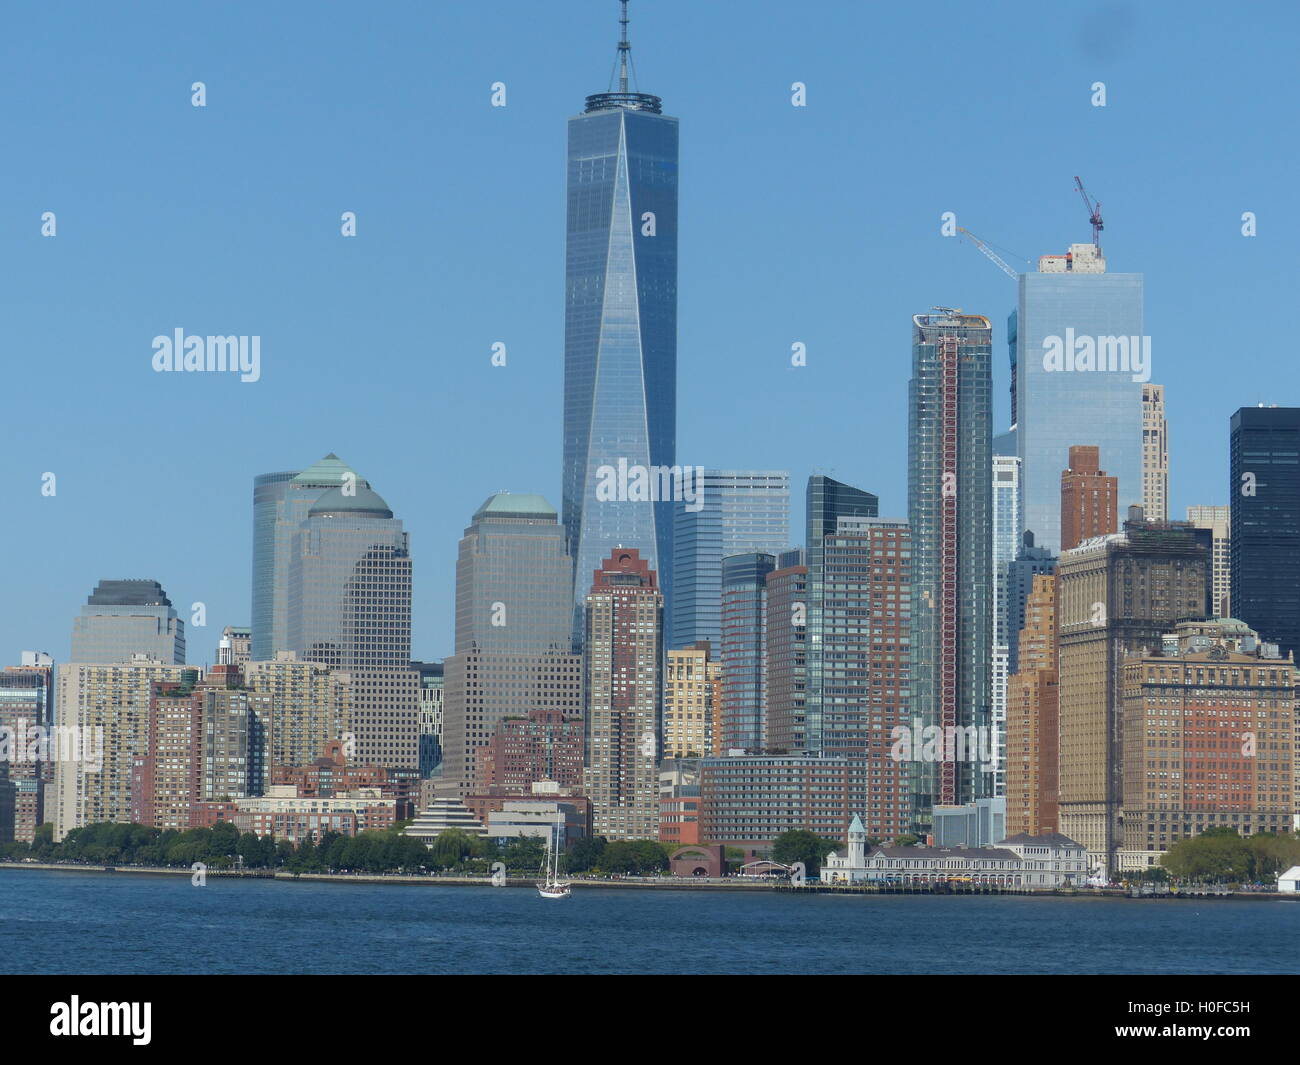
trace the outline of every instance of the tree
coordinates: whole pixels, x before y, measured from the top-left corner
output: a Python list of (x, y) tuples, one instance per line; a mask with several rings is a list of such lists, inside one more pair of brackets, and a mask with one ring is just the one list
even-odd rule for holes
[(820, 870), (820, 866), (830, 852), (844, 850), (844, 844), (823, 838), (808, 830), (795, 829), (784, 832), (773, 841), (772, 858), (775, 862), (786, 865), (802, 862), (807, 873), (816, 876)]
[(578, 839), (568, 851), (567, 860), (568, 868), (574, 872), (582, 872), (591, 869), (598, 864), (601, 857), (608, 844), (606, 837), (601, 836), (589, 837), (585, 836)]

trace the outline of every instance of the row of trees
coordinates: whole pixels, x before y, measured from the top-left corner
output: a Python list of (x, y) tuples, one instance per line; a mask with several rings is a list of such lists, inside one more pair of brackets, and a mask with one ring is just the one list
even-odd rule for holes
[(1280, 873), (1300, 862), (1300, 840), (1294, 836), (1262, 833), (1243, 838), (1231, 827), (1210, 828), (1198, 836), (1176, 842), (1161, 859), (1161, 865), (1172, 877), (1182, 880), (1228, 883), (1272, 883)]

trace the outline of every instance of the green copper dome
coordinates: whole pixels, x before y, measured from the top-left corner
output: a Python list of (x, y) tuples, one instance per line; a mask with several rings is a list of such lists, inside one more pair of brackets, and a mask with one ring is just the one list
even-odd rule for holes
[(387, 504), (379, 495), (362, 482), (358, 482), (352, 494), (345, 494), (342, 487), (331, 488), (322, 494), (309, 511), (309, 518), (327, 515), (342, 515), (347, 514), (376, 517), (389, 519), (395, 516)]

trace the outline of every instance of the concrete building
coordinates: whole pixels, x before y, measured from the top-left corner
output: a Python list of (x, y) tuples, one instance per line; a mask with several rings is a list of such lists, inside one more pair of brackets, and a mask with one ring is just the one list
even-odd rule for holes
[(939, 806), (935, 808), (933, 845), (940, 847), (976, 847), (993, 846), (1007, 836), (1007, 805), (1005, 797), (995, 796), (977, 800), (958, 806)]
[(1231, 617), (1230, 586), (1231, 573), (1230, 564), (1231, 521), (1229, 506), (1201, 505), (1187, 506), (1187, 519), (1194, 527), (1210, 530), (1212, 535), (1213, 567), (1212, 616), (1219, 618)]
[(280, 651), (271, 661), (251, 661), (242, 670), (247, 688), (270, 698), (271, 712), (265, 732), (265, 761), (268, 766), (311, 764), (332, 740), (343, 740), (355, 759), (358, 753), (352, 720), (353, 690), (351, 675), (314, 662), (300, 660), (292, 651)]
[(790, 479), (789, 471), (765, 470), (704, 470), (702, 498), (693, 503), (679, 502), (675, 504), (673, 544), (673, 594), (669, 607), (671, 613), (669, 649), (681, 649), (708, 640), (715, 648), (720, 646), (721, 622), (722, 558), (732, 555), (753, 552), (774, 553), (789, 543)]
[(1168, 492), (1169, 470), (1168, 432), (1165, 414), (1164, 386), (1145, 382), (1142, 387), (1143, 431), (1142, 438), (1143, 476), (1143, 511), (1147, 520), (1164, 521), (1168, 519)]
[(1060, 830), (1087, 846), (1090, 861), (1106, 873), (1116, 870), (1116, 854), (1123, 837), (1120, 821), (1123, 772), (1123, 733), (1122, 666), (1125, 656), (1161, 645), (1162, 635), (1181, 621), (1206, 619), (1209, 606), (1212, 561), (1209, 534), (1186, 523), (1151, 523), (1132, 516), (1119, 533), (1085, 542), (1060, 557), (1056, 593), (1059, 652)]
[(1092, 446), (1076, 445), (1069, 448), (1069, 468), (1062, 472), (1060, 497), (1062, 550), (1069, 550), (1085, 540), (1118, 532), (1117, 501), (1117, 478), (1107, 475), (1099, 466), (1099, 448)]
[(1020, 670), (1010, 678), (1007, 729), (1006, 798), (1008, 832), (1035, 835), (1053, 832), (1059, 829), (1059, 675), (1057, 667), (1056, 578), (1052, 575), (1036, 575), (1019, 641)]
[[(992, 565), (992, 412), (991, 325), (986, 317), (942, 309), (912, 317), (912, 375), (909, 383), (908, 514), (912, 544), (911, 589), (911, 714), (927, 729), (991, 731)], [(927, 833), (933, 806), (959, 804), (993, 794), (992, 766), (974, 759), (953, 760), (946, 751), (940, 761), (918, 761), (911, 768), (913, 831)]]
[(634, 548), (615, 548), (595, 573), (587, 599), (583, 663), (586, 735), (586, 792), (593, 804), (594, 833), (611, 840), (658, 839), (658, 759), (661, 748), (661, 717), (663, 686), (663, 600), (655, 573)]
[(73, 624), (71, 649), (72, 661), (80, 663), (130, 663), (138, 653), (166, 664), (184, 664), (186, 652), (184, 620), (180, 619), (158, 581), (132, 580), (100, 580)]
[(569, 716), (582, 713), (582, 659), (572, 651), (572, 561), (565, 551), (565, 531), (558, 523), (555, 510), (539, 495), (499, 493), (490, 496), (474, 515), (460, 543), (456, 572), (455, 654), (446, 659), (442, 778), (449, 793), (465, 795), (479, 788), (477, 750), (491, 740), (501, 719), (526, 716), (531, 710), (553, 710)]
[(251, 629), (247, 627), (225, 626), (218, 646), (217, 665), (245, 666), (251, 659)]
[(531, 710), (525, 717), (501, 719), (490, 741), (476, 750), (478, 765), (476, 779), (480, 788), (501, 788), (527, 793), (535, 782), (552, 781), (563, 787), (580, 788), (583, 782), (584, 748), (584, 726), (580, 715), (567, 715), (556, 709)]
[(70, 741), (55, 759), (53, 817), (55, 842), (61, 841), (70, 829), (91, 824), (132, 820), (132, 782), (137, 758), (147, 753), (153, 683), (160, 681), (181, 682), (186, 667), (138, 655), (129, 663), (66, 663), (56, 666), (56, 719), (60, 729), (69, 730)]
[(711, 657), (711, 646), (706, 640), (691, 647), (667, 651), (663, 708), (663, 758), (697, 758), (714, 754), (720, 744), (722, 664)]
[(23, 652), (24, 665), (6, 667), (0, 674), (0, 736), (5, 737), (11, 748), (8, 778), (14, 793), (14, 840), (31, 843), (38, 826), (46, 821), (46, 797), (53, 780), (53, 764), (49, 750), (38, 743), (18, 743), (19, 739), (46, 736), (54, 724), (54, 666), (49, 656), (31, 652)]
[(991, 669), (990, 682), (991, 715), (997, 753), (992, 792), (998, 796), (1005, 792), (1005, 737), (1007, 702), (1007, 684), (1010, 673), (1010, 642), (1007, 626), (1008, 565), (1014, 561), (1021, 543), (1019, 486), (1020, 478), (1020, 459), (1015, 455), (1013, 433), (994, 437), (992, 479), (992, 504), (993, 512), (992, 561), (993, 581)]
[(1162, 650), (1127, 657), (1123, 663), (1123, 840), (1118, 862), (1121, 869), (1143, 869), (1155, 864), (1172, 844), (1212, 828), (1230, 828), (1245, 836), (1255, 832), (1290, 833), (1296, 808), (1297, 671), (1292, 657), (1280, 658), (1276, 645), (1261, 642), (1256, 632), (1232, 618), (1182, 624), (1164, 638)]
[(1007, 565), (1004, 627), (1008, 641), (1008, 668), (1010, 673), (1017, 672), (1019, 656), (1018, 647), (1019, 634), (1024, 625), (1028, 600), (1036, 576), (1056, 573), (1057, 558), (1044, 548), (1035, 546), (1033, 531), (1026, 531), (1022, 536), (1022, 545), (1014, 560)]

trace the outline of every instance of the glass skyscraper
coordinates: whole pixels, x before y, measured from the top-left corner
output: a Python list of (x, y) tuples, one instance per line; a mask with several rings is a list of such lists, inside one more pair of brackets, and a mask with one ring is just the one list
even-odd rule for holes
[(992, 722), (996, 737), (997, 765), (994, 775), (994, 795), (1004, 794), (1005, 735), (1010, 638), (1006, 628), (1007, 565), (1014, 560), (1020, 541), (1018, 529), (1020, 462), (1013, 449), (1007, 454), (1008, 434), (995, 438), (992, 474), (993, 532), (992, 537), (993, 597), (992, 615), (991, 688)]
[[(990, 667), (992, 640), (992, 539), (991, 326), (985, 317), (936, 308), (934, 313), (913, 316), (912, 375), (909, 385), (909, 522), (912, 533), (912, 712), (924, 728), (963, 730), (991, 728)], [(970, 744), (965, 759), (945, 750), (941, 759), (912, 762), (913, 815), (918, 829), (927, 829), (934, 805), (960, 805), (989, 795), (992, 783), (988, 765), (970, 756)]]
[(1244, 407), (1232, 414), (1230, 426), (1230, 607), (1233, 615), (1257, 631), (1261, 640), (1277, 643), (1283, 656), (1290, 652), (1300, 653), (1300, 407)]
[(669, 648), (684, 648), (702, 640), (710, 640), (717, 655), (719, 647), (722, 574), (722, 560), (725, 556), (750, 552), (775, 552), (789, 545), (790, 472), (784, 471), (708, 470), (705, 474), (701, 509), (689, 510), (683, 502), (676, 505), (673, 544), (673, 567), (674, 580)]
[(562, 502), (567, 551), (574, 561), (574, 597), (579, 619), (591, 577), (615, 545), (635, 549), (657, 575), (665, 596), (671, 595), (672, 500), (644, 500), (620, 482), (612, 498), (596, 486), (614, 470), (673, 466), (675, 454), (678, 150), (678, 119), (662, 115), (660, 97), (628, 90), (629, 49), (625, 21), (618, 90), (588, 96), (584, 113), (568, 120), (565, 353)]
[[(1039, 271), (1020, 275), (1018, 307), (1009, 329), (1013, 368), (1013, 414), (1021, 468), (1022, 530), (1033, 530), (1040, 545), (1055, 553), (1060, 547), (1060, 473), (1068, 467), (1068, 448), (1074, 445), (1094, 445), (1100, 448), (1100, 467), (1118, 479), (1118, 515), (1126, 515), (1128, 506), (1143, 504), (1143, 378), (1150, 375), (1149, 346), (1143, 338), (1143, 275), (1105, 273), (1105, 261), (1092, 244), (1073, 245), (1069, 256), (1042, 256)], [(1146, 359), (1145, 371), (1135, 367), (1135, 359)]]
[(750, 552), (727, 557), (722, 564), (721, 658), (723, 671), (723, 701), (722, 724), (725, 749), (754, 753), (767, 747), (765, 683), (766, 675), (766, 629), (767, 575), (776, 569), (776, 556), (763, 552)]

